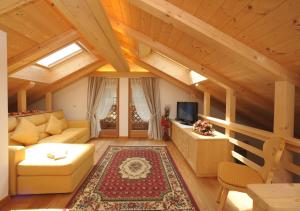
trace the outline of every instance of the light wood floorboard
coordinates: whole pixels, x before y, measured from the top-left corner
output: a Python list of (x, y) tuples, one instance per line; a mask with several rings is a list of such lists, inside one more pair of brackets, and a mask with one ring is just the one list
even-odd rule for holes
[[(218, 181), (214, 178), (202, 178), (196, 177), (192, 170), (179, 152), (174, 144), (170, 141), (169, 142), (148, 140), (140, 140), (136, 139), (132, 140), (103, 139), (93, 140), (90, 142), (96, 144), (95, 165), (109, 145), (166, 145), (168, 148), (179, 170), (191, 192), (201, 211), (213, 211), (217, 209), (216, 197), (219, 186)], [(13, 209), (27, 209), (64, 208), (69, 200), (74, 194), (48, 194), (46, 195), (34, 195), (18, 196), (12, 197), (10, 202), (0, 209), (1, 211), (5, 211)], [(224, 211), (230, 211), (251, 210), (252, 205), (251, 200), (247, 195), (235, 192), (230, 192)]]

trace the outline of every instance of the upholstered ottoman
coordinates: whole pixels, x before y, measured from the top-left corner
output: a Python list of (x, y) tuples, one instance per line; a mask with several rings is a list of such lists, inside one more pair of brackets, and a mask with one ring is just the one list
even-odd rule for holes
[[(26, 148), (26, 158), (17, 165), (17, 194), (34, 194), (57, 193), (65, 193), (72, 192), (81, 181), (89, 172), (93, 165), (93, 157), (95, 149), (94, 144), (66, 144), (47, 143), (43, 144), (39, 144)], [(65, 149), (66, 153), (65, 158), (56, 160), (47, 157), (48, 154), (58, 151), (64, 151)]]

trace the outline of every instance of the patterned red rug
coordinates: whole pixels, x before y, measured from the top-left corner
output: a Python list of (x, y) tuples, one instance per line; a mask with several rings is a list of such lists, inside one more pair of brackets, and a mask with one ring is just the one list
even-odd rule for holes
[(68, 206), (71, 210), (187, 210), (191, 211), (195, 210), (199, 210), (189, 191), (175, 165), (166, 147), (162, 146), (110, 146), (104, 154), (85, 182), (69, 203)]

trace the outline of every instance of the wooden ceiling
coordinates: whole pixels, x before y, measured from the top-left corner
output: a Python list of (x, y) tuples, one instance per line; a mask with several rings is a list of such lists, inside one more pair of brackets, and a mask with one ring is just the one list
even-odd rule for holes
[[(115, 36), (126, 55), (125, 49), (138, 58), (138, 43), (143, 42), (152, 48), (163, 53), (190, 68), (209, 76), (209, 80), (196, 87), (200, 90), (208, 90), (218, 99), (224, 102), (225, 87), (233, 88), (237, 91), (238, 109), (249, 116), (255, 116), (259, 122), (268, 121), (272, 126), (274, 93), (274, 83), (276, 79), (287, 78), (296, 82), (296, 113), (300, 115), (300, 91), (299, 87), (300, 61), (300, 1), (290, 0), (188, 0), (147, 1), (143, 0), (100, 0), (115, 31)], [(85, 35), (80, 27), (66, 17), (54, 0), (31, 0), (22, 5), (18, 5), (15, 9), (5, 10), (2, 14), (0, 6), (0, 29), (8, 33), (8, 55), (9, 63), (20, 61), (20, 59), (34, 61), (23, 56), (29, 52), (34, 52), (47, 44), (54, 46), (50, 42), (75, 30), (76, 39), (82, 39), (92, 53), (95, 49), (92, 42)], [(211, 27), (215, 36), (207, 37), (207, 31), (200, 31)], [(55, 48), (57, 49), (68, 43), (71, 41), (59, 42)], [(48, 51), (38, 55), (48, 54), (54, 50), (48, 47)], [(100, 52), (101, 56), (105, 58), (105, 52)], [(24, 61), (20, 66), (29, 64)], [(71, 2), (68, 0), (63, 0), (67, 4)], [(192, 26), (202, 26), (197, 29)], [(37, 90), (37, 85), (31, 91)], [(105, 61), (102, 57), (98, 61)], [(224, 46), (225, 40), (229, 42)]]

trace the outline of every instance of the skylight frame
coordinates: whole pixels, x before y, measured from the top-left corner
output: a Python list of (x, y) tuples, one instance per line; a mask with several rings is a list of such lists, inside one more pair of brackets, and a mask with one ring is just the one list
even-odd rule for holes
[[(36, 65), (44, 68), (49, 69), (79, 54), (83, 52), (84, 50), (83, 46), (78, 43), (79, 42), (74, 42), (58, 50), (39, 60), (35, 63)], [(71, 47), (71, 46), (75, 46), (73, 51), (69, 53), (63, 53), (64, 50)], [(59, 54), (57, 59), (50, 57), (56, 57), (53, 55), (61, 53), (63, 55), (59, 56)], [(49, 57), (54, 61), (50, 62), (46, 62), (48, 61), (43, 62), (43, 60), (45, 60), (49, 59)]]
[(198, 72), (189, 68), (186, 66), (172, 59), (166, 55), (158, 51), (154, 51), (153, 53), (157, 54), (171, 62), (175, 63), (177, 65), (182, 67), (186, 69), (186, 72), (187, 70), (189, 74), (191, 79), (191, 84), (193, 84), (197, 86), (201, 83), (201, 82), (206, 81), (209, 79)]

